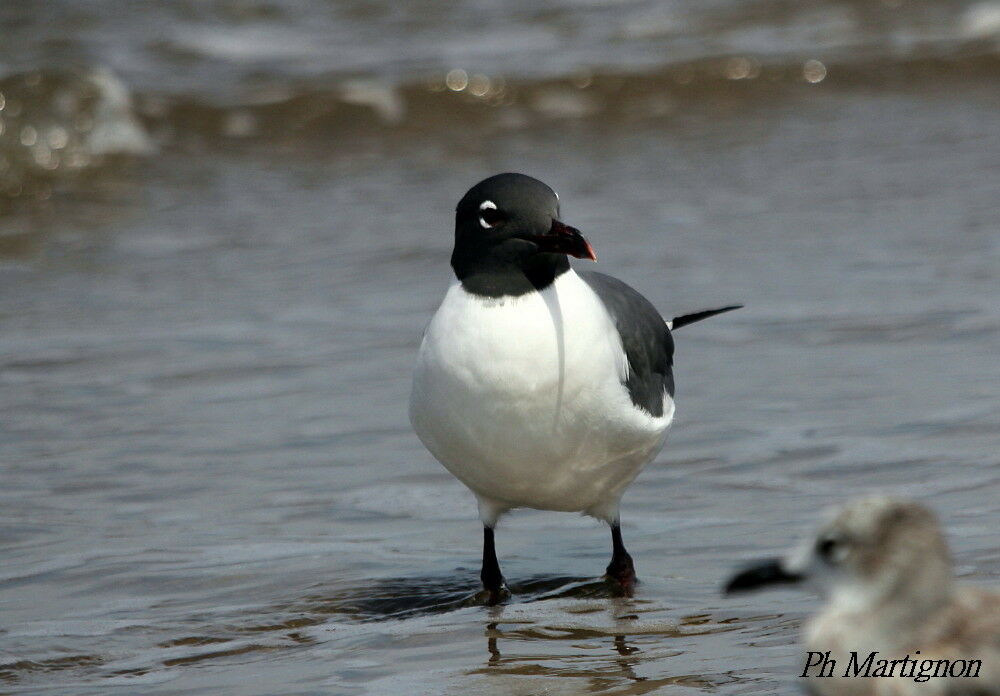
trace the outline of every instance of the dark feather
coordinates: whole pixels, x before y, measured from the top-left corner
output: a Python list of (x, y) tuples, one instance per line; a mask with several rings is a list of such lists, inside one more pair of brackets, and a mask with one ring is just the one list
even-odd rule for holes
[(663, 318), (648, 300), (632, 288), (618, 279), (594, 271), (585, 271), (578, 274), (599, 297), (614, 320), (622, 341), (630, 369), (625, 384), (634, 405), (658, 418), (663, 414), (663, 391), (673, 396), (674, 386), (672, 371), (673, 340)]
[(743, 307), (743, 305), (731, 305), (720, 308), (701, 311), (676, 317), (671, 321), (671, 329), (675, 330), (686, 325), (700, 321), (719, 314), (738, 309)]

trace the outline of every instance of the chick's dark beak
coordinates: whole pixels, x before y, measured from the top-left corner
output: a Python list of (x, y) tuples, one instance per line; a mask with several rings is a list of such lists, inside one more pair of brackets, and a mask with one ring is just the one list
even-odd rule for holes
[(801, 575), (789, 572), (784, 569), (781, 559), (775, 558), (756, 562), (730, 578), (723, 589), (724, 594), (730, 594), (751, 591), (763, 588), (767, 586), (798, 583), (803, 579)]
[(560, 253), (582, 259), (598, 260), (592, 247), (578, 230), (565, 224), (558, 220), (553, 219), (551, 227), (548, 233), (543, 235), (534, 235), (525, 238), (536, 244), (541, 252)]

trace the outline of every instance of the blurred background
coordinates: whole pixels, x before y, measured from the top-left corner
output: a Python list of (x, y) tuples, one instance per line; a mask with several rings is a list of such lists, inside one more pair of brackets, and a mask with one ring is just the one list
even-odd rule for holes
[[(0, 691), (7, 693), (280, 694), (795, 693), (798, 625), (814, 600), (790, 593), (721, 599), (719, 583), (741, 560), (784, 550), (825, 506), (872, 489), (919, 498), (939, 511), (967, 582), (998, 584), (1000, 428), (1000, 3), (945, 0), (554, 0), (425, 2), (302, 0), (21, 0), (0, 4)], [(592, 587), (610, 555), (606, 529), (591, 520), (550, 513), (513, 513), (498, 534), (499, 555), (516, 594), (509, 606), (491, 611), (465, 602), (477, 585), (480, 533), (472, 497), (425, 453), (406, 422), (409, 375), (421, 333), (448, 283), (454, 203), (478, 179), (507, 169), (535, 175), (560, 191), (565, 221), (583, 230), (601, 258), (599, 268), (630, 281), (668, 316), (732, 301), (747, 309), (685, 329), (677, 335), (677, 419), (665, 450), (624, 499), (624, 530), (643, 582), (634, 601), (608, 600)]]

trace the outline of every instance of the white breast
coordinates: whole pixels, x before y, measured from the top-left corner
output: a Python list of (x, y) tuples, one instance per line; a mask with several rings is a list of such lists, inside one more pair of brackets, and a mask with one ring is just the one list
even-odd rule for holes
[(622, 383), (629, 367), (614, 323), (595, 293), (571, 270), (546, 289), (514, 298), (483, 298), (466, 292), (457, 281), (452, 285), (427, 330), (418, 357), (410, 403), (410, 417), (418, 436), (443, 465), (477, 494), (486, 517), (516, 507), (580, 511), (605, 519), (614, 519), (623, 490), (660, 448), (673, 415), (673, 403), (666, 394), (663, 417), (656, 418), (635, 407)]

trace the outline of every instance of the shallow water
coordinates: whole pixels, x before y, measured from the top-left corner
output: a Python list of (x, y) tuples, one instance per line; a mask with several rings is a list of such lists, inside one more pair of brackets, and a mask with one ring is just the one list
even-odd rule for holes
[[(65, 149), (87, 154), (71, 172), (9, 128), (1, 135), (10, 183), (0, 217), (0, 434), (4, 465), (0, 501), (0, 691), (7, 693), (279, 694), (795, 693), (798, 625), (814, 599), (790, 592), (727, 599), (717, 590), (740, 561), (786, 549), (824, 506), (872, 489), (921, 498), (941, 513), (965, 581), (995, 585), (1000, 577), (997, 341), (1000, 336), (1000, 95), (995, 44), (974, 43), (991, 6), (956, 3), (887, 3), (874, 19), (851, 3), (808, 3), (805, 16), (781, 3), (553, 4), (550, 15), (524, 7), (498, 22), (532, 50), (484, 49), (467, 34), (481, 15), (473, 3), (419, 18), (386, 6), (290, 3), (155, 4), (150, 11), (174, 17), (167, 40), (126, 12), (101, 12), (75, 33), (46, 18), (46, 3), (25, 3), (0, 59), (10, 68), (0, 90), (22, 102), (21, 121), (43, 135), (62, 122), (60, 89), (92, 90), (75, 71), (79, 55), (112, 70), (131, 93), (133, 113), (100, 111), (101, 96), (81, 96)], [(613, 598), (598, 578), (611, 553), (607, 531), (591, 520), (553, 513), (517, 512), (497, 532), (501, 563), (516, 592), (508, 606), (490, 609), (475, 604), (480, 536), (473, 501), (424, 451), (406, 423), (409, 374), (422, 330), (447, 284), (453, 202), (478, 177), (509, 168), (535, 174), (560, 191), (566, 221), (582, 229), (601, 257), (600, 269), (628, 279), (668, 315), (739, 300), (746, 309), (677, 332), (678, 417), (666, 448), (624, 498), (624, 534), (643, 580), (634, 599)], [(306, 61), (272, 54), (201, 56), (202, 26), (284, 32), (318, 46)], [(439, 85), (454, 66), (505, 74), (505, 92), (482, 98)], [(95, 154), (81, 118), (146, 135), (149, 148)], [(815, 85), (803, 79), (804, 61), (818, 55), (829, 73)], [(265, 102), (253, 96), (272, 83), (295, 84), (295, 93)], [(350, 93), (342, 82), (362, 75), (382, 86)], [(323, 43), (328, 26), (349, 38)], [(258, 11), (242, 24), (225, 13)], [(375, 32), (376, 18), (404, 14)], [(33, 43), (44, 29), (62, 39)]]

